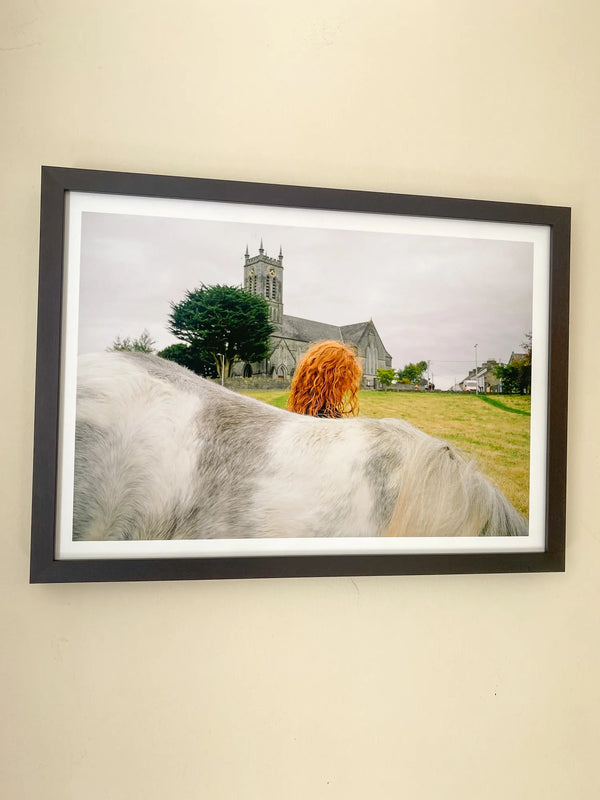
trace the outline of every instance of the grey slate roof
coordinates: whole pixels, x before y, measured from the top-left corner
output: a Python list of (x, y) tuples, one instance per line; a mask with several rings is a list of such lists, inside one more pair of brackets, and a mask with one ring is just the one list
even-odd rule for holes
[[(373, 322), (363, 322), (340, 326), (328, 324), (284, 314), (282, 323), (273, 336), (310, 343), (331, 339), (349, 343), (357, 346), (366, 329)], [(388, 356), (390, 355), (384, 347), (384, 351)]]
[(357, 345), (359, 342), (366, 328), (369, 324), (368, 322), (362, 322), (341, 326), (341, 330), (344, 342), (348, 342)]
[(342, 340), (342, 333), (340, 327), (328, 324), (296, 317), (284, 314), (282, 324), (279, 331), (276, 331), (275, 336), (279, 335), (284, 338), (289, 339), (306, 342), (315, 342), (329, 339)]

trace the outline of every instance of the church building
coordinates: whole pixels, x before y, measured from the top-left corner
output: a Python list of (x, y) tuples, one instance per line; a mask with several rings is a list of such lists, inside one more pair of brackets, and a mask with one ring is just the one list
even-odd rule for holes
[(250, 256), (248, 247), (245, 254), (243, 287), (247, 291), (265, 298), (269, 304), (271, 320), (275, 328), (271, 338), (271, 358), (257, 363), (236, 365), (235, 373), (245, 377), (262, 376), (279, 378), (283, 380), (290, 380), (299, 361), (312, 344), (325, 340), (337, 340), (354, 346), (363, 370), (362, 388), (374, 388), (378, 368), (392, 368), (392, 358), (386, 349), (372, 320), (341, 326), (295, 317), (283, 313), (283, 254), (281, 248), (277, 258), (268, 257), (261, 240), (258, 255)]

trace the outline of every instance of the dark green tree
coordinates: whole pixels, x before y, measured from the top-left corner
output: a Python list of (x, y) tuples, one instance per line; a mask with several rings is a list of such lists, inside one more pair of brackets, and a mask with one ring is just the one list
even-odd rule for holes
[(208, 378), (216, 378), (218, 374), (215, 364), (213, 360), (204, 360), (199, 357), (194, 358), (194, 353), (192, 347), (183, 343), (178, 343), (169, 346), (158, 352), (157, 355), (185, 367), (202, 376)]
[(527, 363), (526, 358), (515, 358), (510, 364), (499, 364), (494, 369), (495, 374), (502, 382), (502, 392), (505, 394), (526, 394), (530, 393), (531, 385), (531, 363)]
[(207, 286), (202, 285), (200, 289), (186, 292), (184, 299), (178, 303), (172, 303), (168, 329), (179, 339), (187, 343), (191, 351), (189, 355), (195, 363), (212, 361), (220, 377), (223, 363), (226, 377), (230, 376), (233, 365), (238, 361), (253, 362), (269, 357), (269, 339), (274, 330), (269, 318), (269, 306), (264, 298), (249, 293), (240, 288), (223, 285)]
[(517, 365), (514, 362), (510, 364), (499, 364), (494, 367), (494, 372), (496, 376), (502, 383), (502, 393), (507, 394), (513, 394), (518, 393), (519, 380), (518, 369)]

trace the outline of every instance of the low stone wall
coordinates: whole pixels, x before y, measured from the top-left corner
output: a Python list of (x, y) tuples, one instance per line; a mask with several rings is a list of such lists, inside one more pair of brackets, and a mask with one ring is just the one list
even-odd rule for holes
[(419, 386), (417, 387), (413, 384), (404, 384), (398, 383), (390, 386), (386, 386), (378, 383), (377, 388), (378, 391), (408, 392), (426, 391), (425, 386)]
[[(224, 386), (237, 392), (277, 390), (284, 392), (289, 390), (291, 381), (287, 380), (265, 377), (254, 377), (250, 378), (236, 377), (232, 377), (224, 379)], [(375, 391), (416, 392), (422, 392), (426, 391), (424, 387), (415, 388), (414, 384), (397, 384), (387, 387), (377, 382)], [(210, 379), (215, 383), (221, 384), (221, 379)], [(364, 391), (366, 387), (361, 387)]]
[[(258, 391), (271, 390), (280, 390), (284, 392), (288, 390), (290, 386), (289, 380), (276, 379), (265, 377), (254, 377), (250, 378), (236, 377), (232, 377), (224, 379), (224, 386), (236, 392)], [(220, 379), (213, 379), (213, 383), (221, 383)]]

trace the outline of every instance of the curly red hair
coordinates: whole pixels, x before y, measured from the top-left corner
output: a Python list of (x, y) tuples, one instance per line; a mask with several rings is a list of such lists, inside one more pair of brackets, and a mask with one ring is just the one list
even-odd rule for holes
[(351, 347), (336, 341), (325, 341), (314, 345), (309, 349), (299, 363), (292, 381), (290, 394), (286, 408), (293, 412), (310, 416), (331, 417), (354, 416), (358, 414), (358, 400), (357, 393), (360, 386), (362, 371), (355, 352)]

